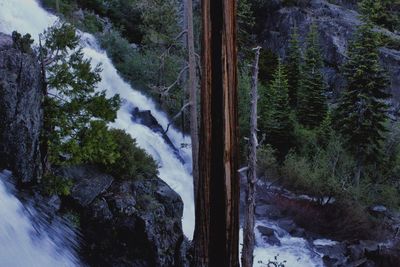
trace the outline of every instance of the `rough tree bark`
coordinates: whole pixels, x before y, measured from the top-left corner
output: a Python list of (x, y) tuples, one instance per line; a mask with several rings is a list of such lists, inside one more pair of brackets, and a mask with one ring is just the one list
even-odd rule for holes
[(253, 257), (255, 238), (254, 231), (255, 221), (254, 217), (255, 205), (255, 190), (257, 179), (256, 173), (257, 161), (257, 148), (258, 144), (257, 135), (257, 112), (258, 92), (257, 83), (258, 85), (259, 59), (261, 46), (255, 49), (255, 59), (253, 67), (251, 90), (251, 103), (250, 126), (249, 151), (247, 179), (247, 184), (245, 194), (245, 211), (244, 216), (243, 239), (243, 246), (241, 259), (242, 267), (253, 267)]
[(199, 157), (199, 181), (196, 200), (196, 215), (194, 263), (195, 267), (210, 266), (239, 267), (239, 246), (238, 242), (239, 218), (239, 186), (237, 156), (238, 141), (237, 126), (237, 75), (236, 42), (236, 1), (230, 0), (202, 0), (203, 39), (202, 44), (202, 58), (203, 64), (201, 98), (201, 117)]
[(186, 0), (187, 24), (187, 38), (189, 75), (188, 86), (189, 95), (190, 111), (190, 130), (192, 146), (192, 160), (193, 170), (192, 170), (194, 190), (194, 196), (196, 197), (197, 193), (199, 172), (198, 162), (199, 144), (199, 137), (198, 112), (197, 107), (198, 103), (197, 96), (197, 90), (196, 67), (196, 62), (194, 42), (193, 19), (193, 5), (192, 0)]

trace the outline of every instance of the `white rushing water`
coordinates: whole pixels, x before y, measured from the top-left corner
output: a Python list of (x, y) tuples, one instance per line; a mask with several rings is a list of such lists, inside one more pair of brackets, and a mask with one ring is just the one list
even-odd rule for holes
[[(133, 107), (137, 107), (141, 110), (151, 110), (153, 115), (164, 128), (168, 125), (168, 119), (163, 112), (158, 111), (153, 101), (134, 89), (119, 76), (111, 61), (98, 45), (94, 37), (90, 34), (82, 33), (82, 37), (85, 56), (92, 58), (93, 65), (102, 64), (102, 80), (99, 86), (99, 90), (106, 89), (109, 96), (118, 93), (124, 101), (116, 121), (112, 126), (125, 130), (137, 140), (138, 144), (150, 154), (160, 164), (160, 177), (166, 182), (182, 197), (184, 204), (183, 229), (186, 236), (191, 240), (194, 229), (194, 209), (191, 170), (191, 155), (189, 149), (180, 149), (180, 154), (187, 164), (182, 164), (176, 157), (173, 150), (168, 146), (160, 135), (153, 132), (148, 128), (131, 120), (131, 111)], [(18, 200), (9, 195), (5, 192), (4, 185), (0, 183), (0, 254), (1, 266), (32, 266), (31, 261), (27, 260), (37, 259), (38, 266), (72, 266), (77, 263), (62, 255), (58, 255), (57, 265), (51, 261), (56, 253), (52, 248), (48, 237), (36, 247), (29, 239), (29, 233), (32, 227), (28, 219), (22, 216), (20, 211), (22, 207)], [(0, 0), (0, 32), (10, 33), (15, 30), (23, 34), (30, 33), (35, 40), (48, 27), (53, 25), (57, 18), (46, 11), (34, 0)], [(258, 231), (256, 231), (257, 245), (255, 252), (255, 266), (264, 266), (269, 260), (273, 260), (275, 256), (279, 255), (278, 260), (287, 260), (286, 267), (317, 267), (322, 266), (321, 255), (316, 255), (307, 245), (304, 239), (292, 237), (280, 229), (275, 229), (282, 235), (278, 236), (283, 246), (271, 246), (266, 244)], [(178, 149), (182, 144), (191, 142), (174, 129), (169, 129), (168, 136)], [(3, 231), (19, 231), (23, 232), (18, 234), (17, 238), (9, 236), (3, 236)], [(15, 228), (4, 229), (2, 227), (7, 224), (8, 219), (16, 220), (15, 224), (8, 224)], [(275, 227), (267, 222), (256, 222), (260, 224)], [(19, 262), (3, 262), (15, 258)], [(13, 254), (20, 251), (19, 247), (27, 253)], [(9, 238), (6, 243), (4, 238)], [(3, 202), (3, 197), (7, 200)]]
[[(275, 261), (275, 257), (277, 257), (276, 263), (283, 263), (287, 267), (324, 267), (322, 259), (322, 255), (314, 251), (314, 250), (307, 240), (297, 237), (293, 237), (286, 231), (273, 222), (267, 221), (256, 221), (256, 228), (255, 233), (257, 246), (254, 251), (254, 267), (266, 267), (269, 261)], [(261, 233), (257, 230), (257, 226), (264, 226), (274, 230), (275, 237), (280, 241), (281, 245), (271, 245), (267, 243)], [(240, 240), (242, 244), (242, 230), (240, 233)], [(269, 266), (275, 266), (274, 264)]]
[[(183, 229), (186, 236), (191, 239), (194, 231), (194, 212), (192, 178), (190, 172), (190, 165), (191, 159), (189, 151), (181, 150), (180, 152), (182, 157), (188, 164), (184, 165), (177, 159), (172, 150), (164, 141), (161, 135), (153, 132), (147, 127), (132, 121), (130, 112), (133, 107), (137, 107), (141, 110), (151, 110), (153, 115), (164, 128), (168, 125), (168, 120), (164, 113), (158, 111), (153, 101), (134, 89), (119, 76), (111, 61), (107, 56), (105, 52), (100, 49), (94, 37), (89, 34), (82, 34), (82, 43), (84, 47), (85, 56), (92, 58), (92, 62), (94, 66), (101, 62), (103, 71), (101, 75), (102, 79), (99, 90), (106, 89), (109, 96), (119, 93), (124, 102), (123, 107), (119, 110), (117, 119), (113, 126), (125, 130), (133, 137), (137, 140), (138, 144), (150, 154), (159, 164), (160, 178), (169, 184), (182, 198), (184, 202), (183, 225)], [(10, 33), (15, 30), (23, 34), (30, 33), (34, 39), (38, 40), (38, 35), (50, 26), (58, 19), (46, 11), (34, 0), (0, 0), (0, 32)], [(187, 138), (183, 138), (181, 134), (174, 129), (170, 128), (168, 135), (178, 149), (182, 144), (191, 142)]]
[[(32, 208), (25, 206), (13, 195), (6, 189), (5, 182), (9, 177), (12, 174), (3, 170), (0, 174), (0, 266), (9, 267), (34, 267), (79, 266), (80, 264), (73, 251), (76, 244), (74, 239), (75, 235), (68, 227), (60, 222), (53, 222), (54, 225), (49, 225), (43, 217)], [(32, 222), (34, 217), (35, 223)]]

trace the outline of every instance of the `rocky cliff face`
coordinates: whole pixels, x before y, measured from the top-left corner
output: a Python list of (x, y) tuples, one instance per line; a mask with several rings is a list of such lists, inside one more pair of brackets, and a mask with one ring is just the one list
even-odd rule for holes
[[(268, 12), (263, 19), (262, 31), (259, 37), (263, 47), (272, 51), (284, 58), (290, 35), (291, 28), (296, 25), (299, 29), (300, 41), (304, 43), (311, 24), (314, 22), (318, 25), (323, 56), (326, 67), (324, 69), (324, 75), (329, 88), (335, 95), (342, 90), (345, 84), (345, 80), (339, 73), (340, 66), (345, 62), (347, 47), (357, 26), (361, 23), (359, 15), (355, 9), (354, 1), (343, 1), (311, 0), (300, 6), (285, 6), (281, 0), (271, 1)], [(380, 51), (382, 64), (389, 73), (391, 81), (391, 87), (389, 89), (393, 96), (394, 101), (397, 106), (400, 102), (400, 51), (383, 47)], [(378, 30), (383, 31), (393, 39), (400, 43), (400, 36), (381, 29)]]
[(64, 206), (69, 204), (80, 216), (80, 223), (82, 234), (84, 240), (82, 253), (83, 258), (92, 266), (149, 266), (185, 266), (186, 259), (184, 247), (186, 243), (182, 228), (183, 203), (179, 195), (170, 188), (167, 184), (157, 177), (143, 180), (116, 180), (112, 177), (102, 173), (90, 166), (78, 166), (62, 169), (60, 175), (75, 182), (71, 192), (70, 201), (64, 201)]
[(40, 164), (39, 139), (42, 122), (42, 112), (41, 108), (42, 96), (42, 89), (40, 69), (36, 55), (23, 53), (13, 47), (12, 37), (0, 33), (0, 167), (7, 168), (11, 170), (23, 183), (29, 182), (40, 176), (41, 171)]

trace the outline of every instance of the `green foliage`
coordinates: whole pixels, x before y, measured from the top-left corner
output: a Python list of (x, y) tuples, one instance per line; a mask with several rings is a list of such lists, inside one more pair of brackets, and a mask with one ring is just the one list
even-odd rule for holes
[(266, 50), (262, 50), (260, 54), (259, 67), (259, 78), (260, 82), (266, 85), (270, 82), (273, 77), (274, 74), (278, 64), (278, 55), (270, 50), (268, 49)]
[(31, 45), (33, 44), (34, 40), (32, 39), (30, 34), (26, 34), (23, 36), (19, 33), (15, 31), (14, 30), (12, 34), (13, 44), (14, 48), (19, 50), (23, 53), (32, 53), (32, 50)]
[[(77, 6), (75, 0), (58, 0), (60, 9), (58, 11), (59, 13), (64, 15), (65, 16), (72, 16), (73, 11), (77, 8)], [(45, 6), (57, 11), (57, 0), (42, 0), (43, 2), (42, 4)]]
[(257, 169), (258, 175), (259, 175), (265, 179), (273, 179), (277, 177), (278, 175), (279, 165), (276, 158), (276, 150), (274, 149), (269, 145), (264, 145), (257, 150)]
[(384, 71), (379, 62), (378, 43), (377, 37), (370, 24), (366, 24), (359, 27), (354, 40), (349, 48), (348, 55), (348, 61), (344, 68), (344, 74), (347, 79), (348, 85), (336, 111), (336, 127), (345, 139), (347, 148), (360, 162), (365, 163), (369, 160), (375, 160), (379, 159), (385, 132), (387, 131), (385, 124), (387, 120), (387, 104), (383, 101), (389, 96), (385, 91), (388, 86), (388, 80)]
[(302, 67), (301, 69), (302, 61), (302, 56), (299, 41), (299, 35), (297, 31), (297, 27), (293, 27), (292, 31), (287, 54), (288, 54), (286, 62), (286, 66), (288, 79), (288, 87), (289, 103), (292, 108), (297, 108), (298, 101), (297, 97), (300, 86), (300, 80), (302, 76)]
[(346, 152), (338, 140), (331, 140), (326, 149), (319, 148), (314, 154), (309, 156), (293, 152), (289, 153), (284, 163), (282, 170), (282, 174), (286, 183), (294, 188), (308, 193), (318, 197), (322, 200), (325, 197), (340, 197), (350, 185), (349, 182), (352, 176), (354, 165), (352, 159)]
[(255, 20), (252, 8), (251, 9), (251, 4), (249, 0), (239, 0), (237, 10), (238, 32), (238, 36), (237, 40), (239, 51), (239, 56), (242, 55), (247, 59), (250, 59), (253, 55), (251, 48), (253, 48), (254, 38), (252, 35), (252, 32), (255, 25)]
[(363, 20), (366, 22), (372, 22), (378, 25), (386, 28), (391, 31), (400, 30), (400, 2), (397, 0), (361, 0), (359, 4), (359, 8), (362, 15)]
[(251, 102), (250, 97), (251, 77), (249, 73), (249, 68), (245, 66), (240, 69), (238, 83), (238, 105), (239, 123), (239, 127), (241, 150), (243, 155), (243, 159), (247, 158), (247, 143), (246, 138), (250, 137), (250, 112)]
[(320, 49), (319, 41), (318, 28), (316, 24), (313, 24), (310, 29), (307, 39), (307, 46), (306, 50), (300, 89), (298, 93), (298, 110), (297, 115), (300, 122), (307, 127), (313, 128), (318, 127), (325, 117), (327, 111), (326, 98), (324, 94), (325, 86), (321, 70), (323, 66)]
[(48, 174), (43, 177), (42, 183), (43, 189), (45, 194), (50, 195), (68, 196), (70, 193), (71, 188), (73, 184), (72, 180), (68, 179), (52, 174)]
[(83, 23), (82, 21), (84, 31), (91, 33), (95, 33), (102, 32), (103, 30), (103, 24), (95, 14), (91, 13), (85, 13)]
[(293, 131), (293, 123), (289, 104), (288, 93), (288, 81), (282, 64), (279, 60), (278, 66), (271, 84), (269, 88), (270, 92), (270, 111), (265, 123), (266, 127), (263, 129), (268, 141), (278, 152), (278, 157), (283, 158), (291, 147), (291, 143)]
[(118, 156), (114, 162), (105, 166), (106, 170), (110, 173), (116, 177), (120, 179), (131, 179), (133, 178), (138, 179), (142, 178), (153, 177), (158, 174), (158, 166), (156, 162), (142, 149), (137, 146), (136, 141), (128, 134), (122, 130), (112, 129), (109, 133), (111, 137), (114, 141), (117, 147)]
[(110, 131), (104, 121), (98, 121), (91, 121), (88, 128), (82, 130), (80, 134), (79, 153), (73, 153), (81, 157), (75, 160), (79, 162), (96, 163), (102, 165), (107, 166), (115, 164), (121, 157), (118, 145), (113, 134), (112, 135), (112, 130)]
[[(43, 35), (45, 42), (41, 52), (48, 62), (46, 69), (48, 92), (45, 98), (44, 110), (45, 114), (45, 126), (43, 137), (49, 148), (49, 160), (54, 164), (79, 163), (87, 159), (92, 159), (96, 154), (102, 158), (108, 152), (99, 152), (89, 148), (97, 145), (93, 144), (82, 150), (82, 137), (89, 132), (93, 140), (104, 141), (99, 135), (96, 139), (95, 134), (102, 135), (106, 130), (105, 124), (112, 121), (116, 118), (116, 112), (119, 108), (120, 101), (118, 95), (111, 98), (106, 98), (105, 91), (97, 92), (96, 87), (100, 80), (100, 66), (92, 68), (90, 60), (84, 58), (82, 49), (79, 45), (79, 40), (74, 27), (68, 24), (58, 24), (48, 29)], [(100, 130), (99, 125), (104, 125)], [(107, 158), (103, 160), (113, 160)]]

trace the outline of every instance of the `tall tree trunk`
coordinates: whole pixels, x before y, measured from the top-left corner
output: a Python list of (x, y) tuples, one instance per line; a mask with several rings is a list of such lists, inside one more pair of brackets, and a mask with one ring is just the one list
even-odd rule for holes
[(194, 43), (193, 20), (193, 7), (192, 0), (186, 0), (187, 24), (188, 57), (189, 73), (189, 80), (188, 85), (190, 108), (190, 130), (192, 145), (192, 158), (193, 172), (194, 196), (198, 195), (197, 194), (199, 172), (198, 161), (199, 145), (198, 114), (197, 105), (198, 105), (197, 94), (196, 64)]
[(247, 177), (247, 185), (245, 195), (245, 206), (243, 236), (243, 245), (241, 261), (242, 263), (242, 267), (253, 267), (253, 255), (255, 239), (254, 230), (255, 222), (254, 218), (255, 202), (255, 190), (257, 179), (256, 173), (257, 163), (257, 148), (258, 144), (257, 135), (257, 113), (258, 91), (257, 84), (258, 86), (259, 59), (261, 46), (260, 47), (255, 48), (255, 59), (253, 67), (253, 71), (251, 89), (251, 103), (250, 126), (250, 143), (248, 168)]
[(239, 186), (237, 156), (238, 141), (237, 126), (237, 80), (236, 37), (236, 1), (230, 0), (202, 0), (203, 39), (202, 46), (203, 74), (201, 96), (201, 122), (199, 156), (199, 181), (196, 200), (196, 217), (194, 266), (198, 267), (207, 266), (239, 267), (239, 246), (238, 242), (239, 218)]

